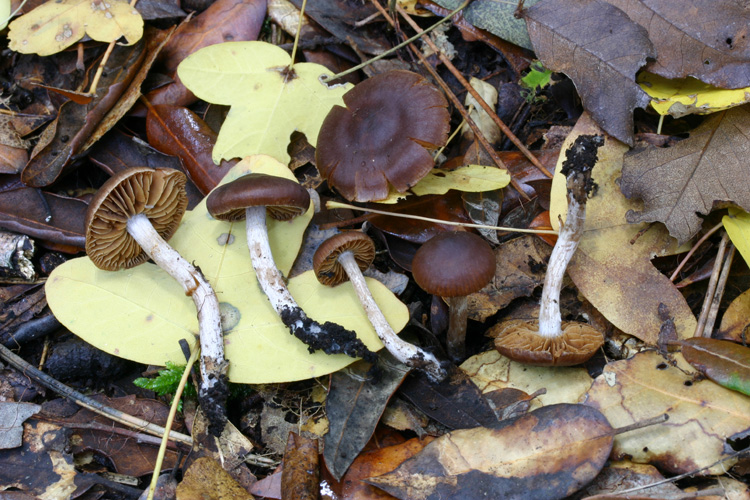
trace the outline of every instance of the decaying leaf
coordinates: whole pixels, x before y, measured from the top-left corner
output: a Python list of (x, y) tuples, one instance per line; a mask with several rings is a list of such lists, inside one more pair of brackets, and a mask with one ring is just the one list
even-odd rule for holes
[(699, 337), (682, 340), (682, 348), (682, 354), (686, 361), (711, 380), (726, 388), (750, 395), (750, 348), (729, 341)]
[(613, 441), (613, 429), (601, 413), (587, 410), (585, 405), (560, 404), (544, 407), (516, 419), (505, 421), (493, 429), (482, 427), (452, 431), (429, 443), (417, 456), (406, 461), (393, 472), (366, 480), (400, 499), (421, 500), (444, 498), (459, 498), (467, 500), (492, 498), (547, 499), (551, 500), (563, 498), (575, 492), (597, 475), (609, 456)]
[(479, 192), (496, 190), (507, 186), (510, 181), (510, 176), (506, 170), (488, 166), (476, 165), (470, 165), (449, 171), (438, 169), (433, 169), (410, 190), (418, 196), (430, 194), (444, 194), (452, 189), (465, 192)]
[(649, 104), (649, 97), (635, 82), (635, 73), (646, 63), (646, 59), (656, 55), (645, 29), (634, 22), (619, 9), (601, 0), (548, 0), (537, 4), (524, 11), (530, 37), (537, 55), (547, 68), (567, 74), (575, 84), (585, 108), (606, 132), (629, 145), (633, 145), (633, 109), (637, 107), (644, 108)]
[(642, 88), (651, 98), (651, 107), (662, 115), (670, 115), (676, 118), (691, 114), (706, 114), (724, 110), (747, 103), (750, 99), (750, 87), (730, 90), (722, 89), (689, 77), (684, 79), (670, 80), (654, 74), (643, 72), (638, 76), (638, 81)]
[[(673, 317), (678, 335), (683, 338), (691, 336), (695, 330), (696, 320), (684, 297), (671, 281), (654, 267), (649, 260), (655, 256), (668, 255), (679, 251), (675, 240), (660, 226), (649, 227), (645, 224), (627, 224), (624, 214), (630, 209), (640, 207), (637, 203), (626, 199), (620, 194), (617, 180), (621, 175), (622, 159), (627, 147), (607, 137), (604, 145), (598, 149), (598, 161), (592, 172), (592, 179), (598, 186), (596, 192), (588, 201), (584, 234), (567, 270), (579, 291), (611, 322), (620, 330), (655, 345), (662, 322), (658, 314), (658, 304), (665, 304)], [(564, 216), (567, 210), (567, 200), (564, 177), (558, 173), (553, 180), (550, 207), (550, 219), (555, 228), (558, 224), (558, 216)], [(578, 134), (601, 134), (600, 130), (584, 112), (565, 144), (571, 143)], [(659, 186), (664, 186), (664, 179), (660, 177), (657, 181)]]
[(41, 407), (36, 404), (5, 401), (0, 403), (0, 421), (3, 425), (0, 429), (0, 449), (11, 449), (16, 448), (22, 445), (23, 429), (23, 425), (24, 421), (39, 411)]
[(743, 343), (747, 343), (748, 339), (748, 334), (747, 329), (750, 324), (750, 290), (746, 290), (732, 301), (724, 313), (719, 331), (714, 334), (715, 338), (725, 339)]
[(287, 150), (290, 134), (296, 130), (305, 134), (309, 143), (316, 146), (319, 129), (323, 120), (334, 105), (343, 105), (342, 95), (350, 88), (350, 84), (327, 86), (318, 80), (320, 76), (333, 74), (324, 67), (311, 63), (295, 63), (293, 72), (287, 72), (291, 57), (283, 49), (264, 42), (230, 42), (205, 47), (184, 60), (178, 68), (178, 74), (184, 84), (197, 96), (209, 102), (232, 106), (219, 134), (213, 153), (213, 159), (216, 164), (221, 160), (261, 153), (269, 155), (286, 164), (290, 159)]
[[(616, 428), (667, 413), (670, 418), (667, 422), (616, 436), (612, 459), (628, 457), (635, 462), (651, 464), (670, 474), (692, 472), (713, 464), (733, 452), (726, 441), (743, 436), (750, 430), (750, 399), (746, 396), (722, 387), (709, 380), (696, 380), (694, 371), (679, 353), (673, 356), (677, 366), (672, 366), (655, 351), (644, 351), (627, 360), (611, 362), (604, 368), (603, 374), (596, 378), (587, 396), (586, 403), (599, 409)], [(709, 474), (721, 474), (734, 463), (730, 460), (702, 472)]]
[(143, 20), (139, 12), (125, 0), (57, 0), (47, 2), (10, 23), (8, 36), (10, 40), (9, 47), (13, 50), (27, 54), (34, 53), (45, 56), (59, 52), (80, 40), (86, 35), (95, 40), (103, 42), (112, 42), (124, 36), (126, 45), (132, 45), (141, 38), (143, 31)]
[[(168, 361), (185, 363), (178, 342), (183, 337), (191, 341), (197, 332), (197, 321), (192, 301), (172, 279), (158, 267), (148, 263), (132, 269), (113, 272), (99, 271), (88, 258), (71, 260), (56, 269), (48, 280), (46, 289), (49, 302), (59, 320), (86, 341), (107, 352), (144, 363), (161, 365)], [(345, 355), (308, 354), (306, 346), (290, 334), (258, 286), (247, 249), (245, 224), (220, 222), (209, 217), (203, 202), (184, 218), (182, 224), (170, 242), (188, 261), (196, 263), (213, 286), (231, 322), (224, 325), (227, 358), (230, 362), (229, 377), (235, 382), (254, 383), (305, 379), (338, 370), (354, 361)], [(369, 348), (376, 350), (382, 346), (349, 283), (333, 288), (321, 286), (311, 271), (289, 280), (288, 287), (292, 295), (311, 318), (321, 322), (332, 321), (356, 332)], [(295, 259), (306, 227), (312, 215), (310, 211), (291, 222), (268, 221), (270, 243), (278, 268), (287, 275)], [(368, 279), (368, 285), (381, 309), (395, 330), (399, 331), (408, 321), (407, 308), (379, 282)], [(247, 158), (227, 174), (226, 182), (250, 171), (295, 178), (287, 167), (265, 156)], [(113, 312), (103, 316), (102, 310)]]
[(620, 186), (625, 197), (643, 199), (645, 208), (640, 211), (632, 210), (627, 213), (627, 220), (631, 223), (659, 221), (666, 225), (670, 233), (682, 243), (688, 240), (699, 231), (703, 220), (696, 214), (708, 214), (716, 203), (730, 202), (750, 211), (750, 186), (746, 181), (750, 173), (750, 167), (746, 160), (750, 155), (750, 107), (742, 106), (712, 115), (691, 133), (690, 137), (669, 148), (650, 147), (634, 151), (625, 157)]
[(177, 488), (177, 498), (184, 500), (199, 500), (207, 498), (231, 498), (241, 500), (251, 500), (255, 498), (241, 486), (236, 481), (217, 461), (208, 457), (201, 457), (193, 462), (187, 470), (183, 479)]
[(284, 455), (281, 489), (281, 499), (312, 500), (317, 500), (320, 488), (319, 479), (318, 440), (302, 437), (293, 431), (289, 435)]
[(461, 365), (461, 369), (467, 373), (475, 384), (485, 393), (501, 389), (512, 388), (523, 391), (528, 394), (534, 394), (541, 390), (546, 391), (534, 399), (531, 404), (532, 409), (544, 405), (550, 405), (564, 403), (575, 403), (584, 395), (593, 381), (585, 369), (581, 367), (537, 367), (515, 362), (503, 356), (494, 349), (471, 357)]

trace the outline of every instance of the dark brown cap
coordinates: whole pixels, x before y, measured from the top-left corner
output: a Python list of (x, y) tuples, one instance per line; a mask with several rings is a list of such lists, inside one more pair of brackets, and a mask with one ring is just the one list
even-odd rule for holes
[(428, 241), (415, 253), (412, 263), (412, 271), (414, 279), (421, 288), (429, 293), (443, 297), (456, 297), (465, 296), (480, 290), (495, 276), (496, 260), (493, 250), (485, 240), (474, 233), (450, 231), (439, 234)]
[(538, 334), (539, 326), (537, 321), (512, 320), (493, 326), (488, 332), (488, 336), (495, 337), (495, 348), (506, 357), (524, 363), (539, 366), (570, 366), (580, 364), (591, 358), (603, 343), (603, 336), (598, 330), (584, 323), (566, 322), (562, 324), (560, 335), (555, 337), (545, 337)]
[(433, 168), (434, 160), (427, 148), (437, 148), (445, 144), (448, 136), (450, 115), (447, 109), (447, 101), (440, 91), (419, 74), (402, 70), (396, 70), (379, 74), (361, 82), (343, 96), (346, 107), (334, 106), (323, 122), (317, 141), (316, 162), (319, 171), (329, 184), (349, 200), (361, 202), (384, 199), (389, 195), (389, 184), (398, 192), (403, 192), (415, 184)]
[(138, 214), (146, 215), (155, 229), (164, 240), (169, 240), (178, 227), (187, 207), (187, 199), (185, 191), (186, 177), (182, 172), (170, 169), (139, 167), (134, 167), (120, 172), (108, 180), (99, 190), (90, 204), (86, 216), (86, 249), (87, 253), (96, 266), (105, 270), (114, 270), (133, 267), (144, 262), (149, 258), (142, 250), (139, 244), (128, 234), (126, 225), (129, 218)]
[(216, 219), (233, 222), (245, 219), (245, 209), (249, 207), (265, 206), (269, 215), (274, 219), (283, 221), (290, 220), (304, 213), (309, 209), (310, 197), (306, 189), (291, 179), (259, 173), (251, 173), (235, 180), (219, 186), (208, 195), (207, 202), (207, 208), (210, 214)]
[(347, 281), (348, 277), (343, 267), (338, 260), (339, 255), (347, 251), (351, 251), (361, 271), (368, 268), (374, 259), (375, 253), (375, 245), (367, 235), (358, 231), (350, 231), (335, 235), (322, 243), (313, 256), (313, 268), (318, 279), (323, 285), (334, 286)]

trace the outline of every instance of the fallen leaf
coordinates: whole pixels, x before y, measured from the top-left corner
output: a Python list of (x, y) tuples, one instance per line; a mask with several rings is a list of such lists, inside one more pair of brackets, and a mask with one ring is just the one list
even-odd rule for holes
[(177, 498), (184, 500), (202, 500), (207, 498), (249, 500), (255, 498), (237, 482), (220, 464), (211, 458), (201, 457), (193, 462), (186, 472), (183, 479), (177, 487)]
[(740, 210), (735, 207), (729, 207), (727, 215), (722, 218), (722, 222), (727, 233), (732, 242), (742, 256), (746, 263), (750, 263), (750, 215), (745, 211)]
[[(594, 495), (602, 495), (601, 499), (610, 498), (614, 500), (633, 500), (646, 498), (659, 499), (679, 498), (683, 491), (670, 482), (653, 486), (643, 490), (643, 497), (637, 497), (632, 493), (617, 494), (621, 491), (653, 484), (664, 480), (664, 476), (654, 467), (646, 464), (640, 464), (625, 460), (625, 461), (609, 463), (594, 480), (582, 493), (585, 498), (592, 496), (591, 500), (598, 497)], [(613, 495), (608, 497), (603, 495)]]
[(113, 42), (124, 36), (126, 45), (132, 45), (141, 38), (143, 31), (143, 20), (137, 10), (125, 0), (57, 0), (53, 2), (46, 2), (35, 9), (10, 23), (8, 37), (10, 41), (9, 46), (12, 50), (26, 54), (34, 53), (44, 57), (61, 51), (78, 41), (86, 35), (95, 40), (103, 42)]
[(576, 86), (584, 107), (606, 132), (629, 145), (633, 145), (633, 109), (637, 107), (644, 108), (649, 104), (649, 97), (635, 82), (635, 73), (646, 63), (646, 59), (656, 55), (645, 29), (634, 22), (620, 10), (604, 1), (596, 0), (547, 0), (524, 10), (528, 31), (536, 53), (546, 68), (567, 74)]
[(38, 412), (41, 408), (39, 405), (30, 403), (23, 403), (8, 401), (4, 401), (0, 403), (0, 422), (4, 423), (0, 429), (0, 449), (11, 449), (20, 447), (23, 443), (22, 439), (23, 435), (23, 422)]
[(27, 150), (23, 148), (14, 147), (3, 144), (0, 147), (0, 174), (16, 174), (21, 172), (28, 160)]
[(563, 403), (573, 403), (578, 401), (590, 387), (592, 380), (585, 369), (581, 367), (537, 367), (515, 362), (501, 355), (494, 349), (471, 357), (461, 365), (461, 369), (467, 373), (471, 379), (484, 393), (509, 388), (517, 389), (531, 395), (544, 388), (546, 392), (537, 396), (531, 403), (531, 408), (537, 408), (542, 405), (546, 406)]
[(750, 326), (750, 290), (746, 290), (732, 301), (724, 313), (719, 330), (714, 334), (714, 338), (729, 340), (737, 342), (746, 343), (748, 339), (747, 334), (747, 327)]
[[(471, 219), (473, 223), (491, 226), (498, 226), (503, 203), (504, 195), (502, 190), (489, 191), (474, 193), (463, 192), (462, 199), (465, 210)], [(499, 241), (497, 235), (497, 230), (488, 228), (477, 228), (477, 231), (487, 240), (494, 245), (498, 245)]]
[(437, 498), (459, 498), (467, 500), (493, 498), (544, 499), (551, 500), (564, 498), (578, 490), (596, 476), (607, 460), (613, 443), (613, 429), (602, 414), (584, 405), (561, 404), (544, 407), (516, 419), (506, 421), (492, 429), (483, 427), (452, 431), (431, 442), (416, 456), (406, 461), (391, 473), (371, 478), (366, 481), (401, 499), (422, 500)]
[(184, 60), (178, 68), (178, 74), (184, 84), (200, 98), (215, 104), (231, 105), (230, 110), (219, 134), (213, 153), (213, 162), (260, 153), (267, 154), (286, 164), (290, 159), (287, 150), (291, 133), (297, 131), (304, 133), (309, 143), (315, 146), (322, 121), (335, 104), (343, 106), (342, 96), (352, 85), (334, 85), (329, 87), (319, 81), (320, 76), (332, 74), (325, 67), (310, 63), (296, 63), (292, 75), (286, 72), (291, 61), (288, 53), (279, 47), (263, 42), (230, 42), (205, 47)]
[(289, 435), (284, 455), (281, 489), (283, 499), (308, 500), (317, 500), (320, 488), (319, 481), (318, 440), (300, 436), (292, 431)]
[(511, 180), (507, 170), (489, 166), (475, 165), (469, 165), (458, 169), (449, 171), (438, 169), (433, 169), (410, 190), (418, 196), (433, 194), (444, 194), (452, 189), (465, 192), (480, 192), (497, 190), (507, 186)]
[(0, 30), (5, 29), (9, 20), (11, 17), (11, 0), (2, 0), (0, 3)]
[(700, 229), (703, 219), (697, 214), (708, 214), (717, 202), (730, 202), (750, 211), (750, 188), (745, 181), (750, 173), (750, 168), (745, 160), (750, 154), (750, 108), (744, 106), (713, 114), (691, 132), (690, 137), (668, 148), (649, 147), (633, 151), (624, 158), (620, 187), (625, 197), (643, 199), (644, 211), (630, 210), (626, 216), (629, 223), (660, 221), (666, 225), (670, 233), (682, 243), (694, 236)]
[(654, 74), (644, 72), (639, 75), (637, 80), (641, 87), (651, 98), (651, 107), (662, 115), (669, 115), (678, 118), (691, 114), (708, 114), (744, 104), (750, 101), (750, 87), (731, 90), (722, 89), (689, 77), (684, 79), (670, 80)]
[(750, 60), (750, 44), (746, 37), (746, 27), (750, 21), (750, 12), (746, 5), (730, 0), (691, 0), (675, 3), (652, 0), (606, 0), (611, 4), (623, 10), (631, 19), (645, 28), (654, 44), (657, 56), (647, 67), (648, 71), (669, 78), (682, 78), (691, 76), (718, 87), (727, 88), (740, 88), (750, 86), (750, 72), (747, 65)]
[(638, 463), (649, 463), (670, 474), (693, 473), (703, 467), (712, 466), (700, 474), (721, 474), (737, 460), (733, 458), (718, 465), (714, 463), (732, 454), (732, 450), (726, 441), (746, 434), (750, 426), (750, 398), (719, 386), (710, 380), (696, 380), (692, 368), (679, 353), (673, 356), (677, 366), (671, 366), (656, 351), (646, 351), (637, 354), (630, 359), (608, 363), (589, 391), (585, 403), (599, 409), (616, 428), (668, 413), (669, 418), (667, 422), (616, 436), (611, 459), (618, 460), (626, 457)]
[[(184, 364), (184, 357), (178, 345), (180, 339), (192, 340), (198, 331), (194, 306), (178, 284), (159, 268), (151, 264), (116, 272), (99, 271), (88, 258), (70, 260), (56, 269), (48, 280), (46, 288), (48, 300), (59, 320), (86, 341), (107, 352), (144, 363), (162, 365), (167, 361)], [(220, 302), (236, 310), (240, 320), (234, 327), (225, 329), (225, 356), (230, 361), (229, 376), (232, 381), (243, 383), (278, 382), (305, 379), (337, 371), (355, 360), (344, 355), (309, 354), (306, 346), (289, 333), (258, 286), (247, 249), (244, 224), (220, 222), (209, 217), (203, 202), (184, 217), (182, 224), (170, 242), (189, 261), (195, 261), (216, 291)], [(321, 285), (311, 271), (289, 280), (288, 289), (309, 316), (320, 322), (331, 321), (355, 331), (370, 349), (376, 350), (382, 347), (349, 282), (332, 289)], [(278, 268), (287, 275), (297, 254), (305, 228), (313, 214), (309, 212), (291, 222), (268, 221), (270, 242)], [(378, 305), (397, 332), (407, 323), (407, 308), (379, 282), (368, 278), (368, 284)], [(260, 155), (241, 162), (226, 175), (225, 182), (251, 171), (295, 178), (286, 166)], [(219, 243), (218, 238), (229, 239), (227, 243)], [(101, 310), (113, 311), (107, 315), (100, 314)]]
[(723, 387), (740, 392), (746, 395), (750, 395), (750, 348), (730, 341), (698, 337), (684, 340), (680, 342), (682, 348), (681, 352), (686, 361), (708, 378)]
[[(476, 99), (468, 92), (464, 101), (465, 106), (470, 110), (469, 115), (490, 144), (495, 144), (501, 139), (502, 133), (499, 127), (485, 110), (481, 107)], [(493, 109), (497, 109), (498, 99), (498, 89), (493, 85), (475, 77), (471, 77), (470, 84), (488, 105)], [(463, 125), (461, 134), (468, 141), (474, 141), (474, 133), (467, 123)]]
[[(680, 249), (663, 227), (644, 224), (627, 224), (624, 214), (630, 209), (640, 207), (636, 202), (625, 199), (620, 192), (617, 180), (621, 175), (622, 159), (627, 147), (607, 136), (604, 145), (598, 149), (598, 161), (592, 172), (592, 179), (598, 186), (595, 194), (587, 202), (585, 228), (577, 249), (566, 271), (580, 292), (617, 328), (650, 344), (656, 343), (662, 322), (658, 314), (658, 304), (665, 304), (673, 317), (678, 335), (683, 338), (692, 336), (696, 325), (696, 320), (684, 297), (671, 281), (652, 265), (650, 258), (677, 253)], [(567, 199), (564, 175), (558, 173), (553, 180), (550, 207), (550, 218), (554, 227), (558, 228), (558, 217), (563, 217), (567, 210)], [(564, 144), (572, 144), (578, 134), (601, 134), (602, 132), (584, 112)], [(664, 179), (660, 176), (656, 182), (663, 187)]]

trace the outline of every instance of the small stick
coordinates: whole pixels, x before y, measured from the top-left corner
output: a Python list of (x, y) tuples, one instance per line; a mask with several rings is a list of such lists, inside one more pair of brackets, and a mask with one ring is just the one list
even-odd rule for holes
[(670, 281), (674, 282), (680, 272), (686, 264), (689, 259), (706, 240), (717, 231), (723, 227), (723, 221), (713, 227), (696, 242), (677, 267), (673, 273), (670, 277)]
[[(294, 39), (294, 42), (290, 58), (291, 58), (289, 68), (290, 73), (294, 64), (297, 49), (300, 37), (301, 29), (298, 29)], [(298, 22), (298, 26), (302, 27), (304, 20), (304, 13), (306, 6), (307, 0), (302, 0), (302, 4), (300, 8), (299, 18)]]
[(649, 419), (636, 422), (632, 424), (614, 429), (615, 435), (646, 427), (663, 423), (669, 420), (669, 415), (665, 413)]
[(711, 301), (715, 292), (723, 261), (729, 239), (726, 232), (724, 232), (718, 248), (711, 276), (697, 324), (694, 337), (703, 337), (708, 316)]
[(703, 337), (711, 337), (718, 312), (721, 300), (723, 295), (735, 252), (735, 248), (733, 244), (730, 243), (727, 250), (721, 273), (718, 280), (716, 290), (712, 298), (703, 333)]

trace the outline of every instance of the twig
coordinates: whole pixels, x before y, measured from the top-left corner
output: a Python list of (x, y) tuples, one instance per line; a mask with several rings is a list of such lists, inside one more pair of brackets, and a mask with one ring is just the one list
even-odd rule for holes
[(721, 228), (723, 227), (723, 222), (721, 222), (713, 227), (696, 242), (677, 267), (673, 273), (670, 277), (670, 281), (674, 282), (680, 272), (686, 264), (689, 259), (702, 244), (704, 242), (712, 235)]
[[(694, 337), (705, 337), (705, 328), (712, 299), (715, 293), (726, 249), (729, 239), (727, 233), (724, 232), (718, 248), (711, 276), (697, 324)], [(708, 336), (710, 337), (710, 331)]]
[(729, 243), (727, 250), (726, 255), (713, 297), (712, 298), (703, 333), (703, 337), (711, 337), (721, 301), (723, 295), (735, 252), (735, 248), (733, 244)]

